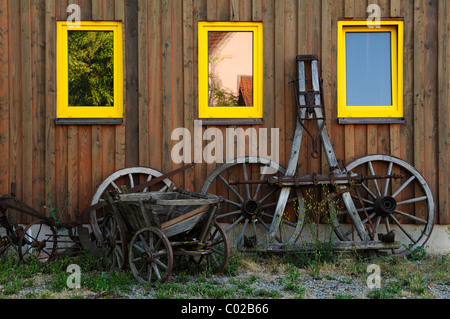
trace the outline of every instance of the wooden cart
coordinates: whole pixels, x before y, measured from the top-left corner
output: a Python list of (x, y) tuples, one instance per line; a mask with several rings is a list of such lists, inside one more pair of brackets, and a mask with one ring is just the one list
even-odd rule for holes
[(200, 264), (204, 262), (215, 272), (223, 271), (229, 259), (230, 249), (226, 233), (216, 221), (217, 212), (222, 201), (220, 197), (212, 195), (202, 195), (185, 190), (170, 190), (166, 191), (131, 193), (108, 192), (108, 201), (113, 210), (105, 216), (100, 226), (103, 236), (103, 246), (113, 267), (125, 268), (128, 263), (135, 278), (142, 284), (152, 284), (158, 282), (164, 282), (169, 278), (176, 256), (186, 256), (193, 262)]

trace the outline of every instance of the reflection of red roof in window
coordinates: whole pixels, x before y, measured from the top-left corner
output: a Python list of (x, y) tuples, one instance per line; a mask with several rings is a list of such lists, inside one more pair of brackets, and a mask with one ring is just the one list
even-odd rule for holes
[(218, 45), (226, 36), (229, 32), (215, 31), (210, 31), (208, 35), (208, 51), (210, 56), (214, 51)]
[(240, 75), (239, 77), (238, 75), (239, 87), (239, 98), (238, 105), (241, 106), (253, 106), (253, 76), (249, 75)]

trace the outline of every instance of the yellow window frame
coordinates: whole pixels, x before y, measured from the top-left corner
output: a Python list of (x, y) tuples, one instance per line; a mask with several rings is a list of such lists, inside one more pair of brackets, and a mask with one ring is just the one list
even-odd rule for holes
[[(199, 86), (198, 90), (199, 96), (199, 118), (263, 118), (263, 26), (261, 22), (207, 22), (203, 21), (198, 23), (198, 50)], [(218, 106), (210, 107), (208, 101), (208, 94), (209, 90), (208, 83), (208, 31), (220, 31), (237, 32), (242, 31), (253, 32), (253, 106), (243, 107), (222, 107)]]
[[(337, 65), (338, 77), (338, 118), (403, 118), (403, 40), (404, 28), (403, 21), (399, 20), (387, 20), (379, 22), (379, 27), (368, 27), (366, 20), (350, 21), (338, 21), (338, 61)], [(391, 32), (391, 61), (392, 105), (366, 105), (360, 106), (356, 105), (347, 105), (346, 56), (346, 32)]]
[[(75, 27), (66, 21), (57, 21), (57, 118), (72, 118), (76, 119), (89, 118), (123, 118), (123, 60), (122, 31), (122, 22), (110, 21), (81, 21), (79, 27)], [(69, 106), (69, 66), (68, 59), (69, 55), (68, 48), (68, 31), (112, 31), (114, 40), (114, 106)]]

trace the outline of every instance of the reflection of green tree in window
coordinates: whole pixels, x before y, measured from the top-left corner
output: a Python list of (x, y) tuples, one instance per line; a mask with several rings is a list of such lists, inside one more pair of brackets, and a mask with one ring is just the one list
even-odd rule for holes
[(113, 79), (114, 71), (114, 40), (112, 31), (69, 31), (68, 35), (69, 55), (69, 106), (114, 106), (114, 83)]

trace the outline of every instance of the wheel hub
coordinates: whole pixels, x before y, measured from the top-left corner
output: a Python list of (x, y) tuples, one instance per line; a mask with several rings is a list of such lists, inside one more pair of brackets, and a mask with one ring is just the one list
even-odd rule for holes
[(244, 216), (249, 219), (252, 219), (257, 218), (261, 211), (261, 206), (259, 202), (255, 200), (251, 199), (249, 199), (244, 202), (241, 209)]
[(142, 254), (142, 258), (144, 262), (148, 263), (148, 264), (153, 262), (153, 254), (149, 251), (147, 251)]
[(395, 211), (397, 204), (396, 200), (392, 197), (388, 196), (383, 196), (376, 199), (374, 205), (374, 209), (377, 214), (385, 217), (389, 215)]

